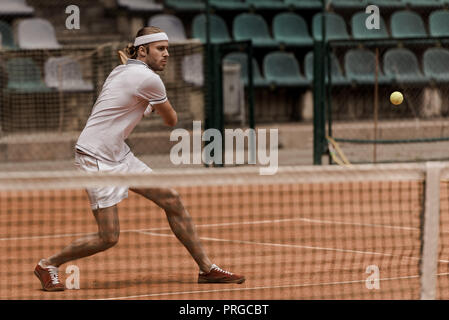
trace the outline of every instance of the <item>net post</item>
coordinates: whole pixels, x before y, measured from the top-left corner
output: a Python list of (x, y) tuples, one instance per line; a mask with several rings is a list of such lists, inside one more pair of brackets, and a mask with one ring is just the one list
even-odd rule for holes
[(425, 194), (424, 217), (422, 233), (423, 242), (421, 252), (420, 277), (421, 286), (420, 293), (420, 300), (434, 300), (436, 297), (436, 277), (438, 262), (439, 223), (440, 209), (440, 189), (441, 171), (443, 167), (443, 163), (433, 162), (427, 162), (426, 167)]

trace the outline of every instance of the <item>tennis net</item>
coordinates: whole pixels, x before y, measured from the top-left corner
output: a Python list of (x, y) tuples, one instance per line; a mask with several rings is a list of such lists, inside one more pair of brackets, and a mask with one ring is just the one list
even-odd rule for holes
[[(449, 190), (447, 181), (449, 164), (441, 163), (417, 164), (362, 165), (347, 167), (328, 166), (320, 167), (281, 167), (275, 176), (261, 176), (258, 169), (253, 167), (159, 171), (148, 175), (86, 174), (79, 172), (0, 173), (0, 280), (0, 299), (242, 299), (447, 299), (449, 283), (446, 270), (449, 262)], [(130, 192), (129, 197), (118, 205), (121, 234), (117, 245), (103, 252), (64, 264), (59, 269), (61, 282), (71, 289), (56, 293), (44, 292), (32, 272), (38, 260), (51, 256), (78, 238), (98, 231), (84, 187), (126, 185), (136, 188), (155, 187), (174, 188), (180, 195), (195, 224), (199, 236), (211, 260), (224, 269), (245, 275), (247, 281), (241, 285), (197, 284), (198, 267), (172, 232), (162, 209), (143, 197)]]

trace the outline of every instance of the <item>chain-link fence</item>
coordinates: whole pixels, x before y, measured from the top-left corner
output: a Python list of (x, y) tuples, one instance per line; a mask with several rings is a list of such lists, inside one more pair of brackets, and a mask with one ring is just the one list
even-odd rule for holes
[[(443, 9), (444, 3), (439, 3), (415, 5), (398, 2), (370, 8), (365, 12), (364, 8), (346, 8), (336, 5), (339, 1), (334, 1), (334, 5), (326, 8), (326, 34), (329, 41), (324, 70), (327, 78), (326, 103), (327, 130), (331, 155), (347, 159), (350, 163), (365, 162), (382, 162), (415, 161), (448, 159), (449, 123), (447, 119), (449, 105), (444, 97), (448, 95), (449, 46), (449, 34), (444, 21), (448, 21), (448, 11)], [(390, 95), (397, 90), (403, 97), (403, 102), (397, 105), (390, 101)]]
[[(13, 164), (52, 160), (66, 160), (70, 162), (73, 157), (73, 147), (90, 114), (97, 97), (109, 73), (120, 63), (116, 52), (133, 40), (135, 30), (147, 25), (154, 12), (135, 16), (115, 3), (111, 10), (104, 1), (77, 1), (75, 6), (66, 1), (32, 0), (0, 3), (0, 33), (2, 37), (0, 53), (1, 78), (0, 83), (0, 161), (9, 168)], [(178, 126), (192, 130), (192, 120), (204, 120), (204, 106), (203, 45), (197, 40), (175, 40), (170, 43), (170, 57), (166, 70), (159, 73), (166, 87), (167, 94), (178, 115)], [(136, 155), (151, 155), (157, 158), (152, 161), (168, 161), (170, 129), (164, 126), (161, 117), (143, 118), (126, 142), (130, 145)], [(166, 158), (158, 159), (162, 155)]]

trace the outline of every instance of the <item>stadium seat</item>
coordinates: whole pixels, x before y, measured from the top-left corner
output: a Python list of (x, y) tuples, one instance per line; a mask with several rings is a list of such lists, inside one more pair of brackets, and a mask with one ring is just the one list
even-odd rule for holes
[[(224, 61), (229, 61), (239, 63), (241, 68), (241, 77), (245, 86), (249, 85), (248, 84), (248, 73), (247, 54), (240, 52), (233, 52), (228, 54), (224, 57)], [(268, 81), (262, 77), (259, 66), (255, 58), (253, 58), (253, 85), (256, 87), (263, 87), (269, 85)]]
[[(345, 40), (349, 39), (349, 35), (347, 29), (346, 24), (343, 18), (339, 15), (335, 13), (329, 12), (326, 15), (326, 23), (327, 21), (326, 30), (326, 35), (328, 40)], [(318, 13), (314, 15), (312, 24), (313, 30), (313, 34), (314, 38), (320, 40), (322, 37), (321, 20), (322, 22), (322, 13)]]
[[(337, 58), (334, 54), (331, 54), (331, 80), (333, 85), (346, 85), (350, 84), (350, 83), (343, 73), (339, 62)], [(305, 74), (307, 79), (311, 82), (313, 82), (314, 76), (314, 61), (313, 50), (305, 56), (304, 62)], [(325, 71), (326, 73), (326, 81), (330, 80), (329, 79), (327, 71), (327, 67)]]
[[(370, 50), (364, 49), (352, 49), (345, 53), (344, 64), (346, 73), (346, 77), (351, 81), (361, 85), (371, 84), (375, 84), (376, 62), (376, 57), (374, 53)], [(380, 62), (379, 60), (378, 71), (378, 76), (377, 76), (379, 84), (387, 84), (391, 83), (390, 77), (385, 76), (381, 70)]]
[(368, 29), (366, 26), (366, 19), (369, 15), (364, 12), (359, 12), (354, 14), (351, 19), (351, 23), (352, 35), (354, 39), (373, 39), (388, 38), (390, 34), (388, 33), (386, 24), (382, 16), (380, 16), (380, 29)]
[(288, 7), (286, 3), (285, 4), (283, 0), (246, 0), (246, 3), (250, 5), (249, 6), (254, 8), (257, 9), (265, 9), (270, 10), (281, 9), (285, 9)]
[(449, 11), (445, 10), (439, 10), (432, 12), (429, 16), (429, 32), (432, 37), (448, 37), (449, 35)]
[(315, 10), (323, 8), (322, 7), (322, 0), (287, 0), (283, 1), (287, 4), (287, 6), (291, 7), (295, 9), (311, 9)]
[(0, 16), (5, 15), (25, 16), (34, 14), (34, 8), (30, 6), (27, 5), (26, 0), (3, 0), (1, 1), (0, 10)]
[(406, 10), (402, 11), (399, 11), (392, 14), (390, 23), (391, 27), (391, 33), (393, 38), (411, 38), (416, 37), (416, 38), (428, 36), (425, 27), (424, 23), (421, 17), (418, 13), (411, 11)]
[(443, 0), (404, 0), (410, 7), (415, 8), (440, 8), (444, 6), (444, 4)]
[(424, 74), (428, 77), (438, 82), (449, 83), (449, 50), (442, 48), (430, 48), (425, 51), (423, 58), (423, 66)]
[(263, 66), (265, 77), (269, 83), (274, 84), (278, 86), (309, 86), (310, 82), (301, 74), (299, 65), (297, 60), (293, 54), (284, 52), (277, 51), (275, 52), (271, 52), (266, 55), (263, 61)]
[(283, 43), (289, 46), (310, 46), (314, 43), (309, 33), (307, 24), (304, 19), (300, 16), (294, 13), (288, 12), (284, 12), (276, 15), (273, 20), (273, 36), (279, 43)]
[(155, 0), (117, 0), (119, 6), (124, 7), (128, 10), (130, 11), (139, 12), (159, 12), (163, 10), (163, 5), (155, 2)]
[[(44, 67), (45, 75), (45, 82), (48, 87), (67, 92), (72, 92), (93, 91), (93, 84), (85, 81), (83, 79), (81, 67), (78, 61), (76, 61), (69, 57), (50, 57), (46, 62)], [(60, 66), (61, 75), (58, 74)]]
[(199, 87), (204, 84), (203, 61), (203, 56), (201, 53), (194, 54), (183, 56), (182, 67), (183, 80), (189, 83)]
[(6, 72), (8, 77), (8, 81), (6, 89), (19, 92), (28, 93), (48, 92), (52, 90), (46, 86), (42, 79), (41, 71), (33, 60), (32, 58), (11, 58), (6, 63)]
[[(228, 31), (226, 23), (223, 18), (217, 15), (212, 14), (210, 15), (211, 35), (210, 33), (212, 43), (222, 43), (232, 41)], [(202, 43), (207, 43), (206, 34), (206, 18), (205, 14), (200, 14), (195, 16), (192, 23), (192, 37), (200, 39)]]
[(428, 83), (428, 78), (422, 74), (420, 70), (418, 60), (414, 53), (408, 49), (400, 48), (396, 48), (390, 49), (384, 54), (383, 60), (383, 64), (384, 74), (397, 82), (407, 84), (420, 84), (422, 85)]
[(148, 21), (148, 26), (155, 26), (160, 28), (164, 30), (167, 34), (171, 42), (172, 41), (182, 41), (187, 39), (185, 29), (183, 24), (181, 20), (176, 16), (169, 14), (159, 14), (151, 16)]
[(405, 0), (371, 0), (367, 2), (371, 5), (375, 5), (382, 9), (382, 8), (399, 9), (404, 8), (406, 7), (406, 3)]
[(249, 8), (249, 4), (247, 3), (243, 0), (209, 0), (210, 4), (214, 9), (221, 10), (230, 10), (228, 11), (234, 10), (239, 11), (241, 10), (245, 10)]
[(332, 7), (334, 7), (336, 9), (362, 9), (366, 8), (368, 4), (367, 4), (365, 0), (333, 0), (331, 3)]
[(4, 21), (0, 21), (0, 26), (1, 44), (3, 49), (17, 49), (17, 47), (14, 42), (14, 38), (12, 30), (10, 25)]
[(234, 18), (233, 25), (233, 36), (236, 41), (252, 40), (253, 46), (260, 47), (274, 47), (278, 46), (278, 42), (271, 37), (267, 23), (261, 15), (249, 13), (243, 13), (238, 15)]
[(20, 22), (18, 26), (18, 44), (20, 48), (25, 49), (57, 49), (61, 48), (61, 46), (56, 39), (55, 30), (49, 21), (41, 18), (32, 18), (28, 19), (25, 19)]
[(200, 11), (205, 9), (205, 5), (204, 0), (165, 0), (164, 3), (166, 7), (173, 9), (176, 11)]

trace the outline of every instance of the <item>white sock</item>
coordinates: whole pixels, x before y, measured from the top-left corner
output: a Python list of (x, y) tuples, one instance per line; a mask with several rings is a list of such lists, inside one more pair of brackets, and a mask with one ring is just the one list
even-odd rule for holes
[(204, 272), (200, 270), (200, 272), (198, 273), (202, 274), (209, 273), (213, 268), (218, 267), (217, 265), (213, 264), (212, 265), (209, 271), (208, 272)]

